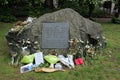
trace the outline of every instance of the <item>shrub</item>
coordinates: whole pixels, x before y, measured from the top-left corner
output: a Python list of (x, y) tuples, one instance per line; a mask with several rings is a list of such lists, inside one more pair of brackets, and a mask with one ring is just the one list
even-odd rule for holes
[(113, 17), (112, 20), (113, 23), (117, 23), (120, 24), (120, 17), (116, 18), (117, 17)]
[(29, 11), (29, 16), (34, 17), (38, 17), (46, 13), (49, 13), (57, 10), (59, 9), (54, 9), (46, 8), (42, 6), (40, 7), (31, 7), (31, 9)]
[(119, 13), (116, 12), (112, 18), (112, 22), (115, 23), (116, 23), (120, 24), (120, 18)]
[(13, 16), (9, 14), (5, 15), (0, 15), (0, 21), (3, 22), (12, 22), (16, 21), (16, 18)]
[(101, 18), (104, 17), (105, 18), (106, 17), (110, 17), (110, 16), (107, 11), (99, 9), (100, 8), (98, 8), (94, 10), (92, 16), (93, 17)]

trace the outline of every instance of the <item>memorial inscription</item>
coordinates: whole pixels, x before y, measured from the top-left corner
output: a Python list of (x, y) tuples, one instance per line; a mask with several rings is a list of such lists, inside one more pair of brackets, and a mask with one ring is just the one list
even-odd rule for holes
[(62, 48), (68, 48), (69, 46), (68, 42), (69, 38), (69, 27), (68, 23), (43, 23), (42, 30), (42, 48), (59, 48), (57, 49)]

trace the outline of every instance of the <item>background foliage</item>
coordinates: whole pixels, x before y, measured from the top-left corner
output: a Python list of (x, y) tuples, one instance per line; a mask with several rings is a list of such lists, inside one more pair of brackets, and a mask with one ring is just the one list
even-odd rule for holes
[[(82, 15), (82, 16), (91, 18), (92, 17), (106, 17), (110, 16), (108, 12), (106, 10), (102, 10), (101, 11), (100, 6), (104, 5), (102, 3), (101, 5), (101, 0), (58, 0), (58, 6), (57, 8), (53, 7), (53, 0), (11, 0), (13, 1), (9, 0), (0, 0), (0, 21), (5, 22), (13, 22), (18, 19), (15, 18), (22, 17), (26, 17), (30, 16), (34, 17), (38, 17), (46, 13), (52, 12), (63, 8), (71, 8), (75, 10)], [(120, 0), (114, 0), (116, 4), (116, 9), (118, 9), (119, 14), (120, 12)]]

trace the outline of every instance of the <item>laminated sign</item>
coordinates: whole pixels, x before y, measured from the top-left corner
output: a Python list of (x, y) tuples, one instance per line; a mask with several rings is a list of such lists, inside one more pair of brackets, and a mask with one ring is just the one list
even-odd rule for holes
[(43, 23), (42, 30), (42, 48), (59, 48), (57, 49), (62, 48), (68, 48), (69, 46), (68, 42), (69, 38), (69, 27), (68, 23)]

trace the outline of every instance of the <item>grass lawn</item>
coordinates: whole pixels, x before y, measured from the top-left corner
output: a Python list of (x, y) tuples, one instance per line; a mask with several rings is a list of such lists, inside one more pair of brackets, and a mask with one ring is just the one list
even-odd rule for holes
[(106, 38), (107, 38), (108, 42), (107, 48), (106, 49), (102, 55), (98, 56), (98, 60), (95, 60), (93, 65), (90, 65), (76, 66), (76, 68), (71, 70), (68, 70), (64, 72), (45, 73), (40, 73), (30, 72), (22, 74), (20, 72), (19, 67), (14, 67), (9, 65), (8, 63), (10, 63), (11, 59), (11, 58), (8, 52), (8, 48), (6, 44), (6, 42), (5, 35), (12, 26), (14, 24), (10, 23), (1, 23), (0, 21), (0, 80), (120, 80), (120, 46), (120, 25), (116, 24), (108, 23), (101, 23), (102, 25), (103, 30)]

